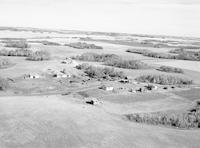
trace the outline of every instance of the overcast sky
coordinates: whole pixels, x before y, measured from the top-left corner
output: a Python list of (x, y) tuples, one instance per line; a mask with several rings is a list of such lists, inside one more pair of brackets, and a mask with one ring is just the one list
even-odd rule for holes
[(200, 37), (200, 0), (0, 0), (0, 26), (14, 26), (29, 27), (50, 28), (74, 30), (108, 31), (111, 32), (122, 32), (133, 33), (166, 35), (189, 36), (196, 36)]

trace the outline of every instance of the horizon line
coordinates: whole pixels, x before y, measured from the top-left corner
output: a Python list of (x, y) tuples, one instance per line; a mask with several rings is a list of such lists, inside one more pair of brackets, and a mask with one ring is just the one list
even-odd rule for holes
[[(86, 30), (74, 29), (58, 28), (54, 27), (56, 28), (47, 28), (49, 27), (45, 28), (41, 27), (40, 29), (40, 27), (22, 26), (0, 26), (0, 30), (1, 32), (2, 28), (7, 28), (18, 29), (34, 29), (44, 31), (44, 30), (49, 31), (55, 31), (53, 32), (60, 31), (72, 31), (83, 32), (98, 33), (109, 33), (122, 34), (126, 35), (125, 34), (129, 35), (142, 36), (149, 36), (164, 37), (182, 38), (188, 38), (192, 39), (190, 38), (200, 39), (200, 37), (194, 36), (186, 36), (188, 35), (184, 36), (173, 35), (157, 34), (151, 34), (139, 33), (135, 33), (121, 32), (117, 32), (113, 31), (109, 32), (104, 31), (90, 30)], [(3, 29), (5, 30), (7, 29)]]

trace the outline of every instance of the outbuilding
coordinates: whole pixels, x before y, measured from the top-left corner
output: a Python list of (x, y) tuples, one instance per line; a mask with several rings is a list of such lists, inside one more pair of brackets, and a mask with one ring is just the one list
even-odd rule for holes
[(41, 78), (40, 77), (40, 75), (38, 74), (28, 74), (27, 76), (26, 74), (24, 78), (35, 79)]
[(113, 91), (115, 89), (112, 87), (108, 87), (104, 85), (99, 88), (102, 89), (106, 91)]

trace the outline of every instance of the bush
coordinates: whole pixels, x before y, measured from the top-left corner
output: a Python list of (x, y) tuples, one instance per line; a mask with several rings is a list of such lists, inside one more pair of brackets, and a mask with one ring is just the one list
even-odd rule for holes
[(89, 77), (99, 79), (105, 79), (110, 80), (114, 79), (125, 78), (125, 76), (123, 72), (121, 71), (118, 72), (117, 70), (116, 72), (114, 68), (102, 67), (88, 66), (90, 65), (84, 64), (85, 65), (81, 64), (83, 65), (79, 65), (75, 68), (79, 69), (84, 70), (84, 71)]
[(145, 56), (156, 58), (169, 59), (176, 59), (176, 56), (174, 55), (169, 54), (165, 53), (149, 52), (142, 54)]
[(148, 65), (140, 61), (136, 60), (130, 60), (116, 59), (112, 59), (107, 61), (106, 61), (105, 65), (117, 67), (121, 68), (130, 69), (141, 69), (150, 68)]
[(175, 54), (177, 55), (175, 55), (164, 53), (153, 52), (149, 50), (144, 50), (140, 49), (142, 50), (136, 49), (128, 49), (127, 52), (135, 53), (139, 54), (143, 54), (141, 55), (155, 58), (172, 59), (185, 60), (200, 61), (200, 51), (189, 51), (185, 49), (179, 48), (181, 49), (175, 49), (168, 52)]
[(0, 49), (0, 56), (18, 56), (27, 57), (33, 54), (33, 51), (27, 49), (23, 49), (9, 50), (2, 49), (1, 51)]
[(84, 61), (90, 61), (99, 62), (103, 62), (114, 59), (119, 59), (119, 56), (118, 56), (114, 54), (103, 54), (89, 53), (83, 53), (83, 54), (79, 56), (73, 57), (71, 58), (74, 59)]
[(31, 46), (29, 45), (28, 44), (26, 41), (27, 40), (9, 40), (5, 42), (5, 47), (19, 48), (28, 48)]
[(141, 54), (144, 56), (146, 56), (156, 58), (172, 59), (176, 59), (176, 56), (174, 55), (169, 54), (165, 53), (161, 53), (155, 52), (149, 50), (143, 49), (128, 49), (126, 52), (134, 53)]
[(42, 41), (43, 46), (44, 45), (55, 46), (60, 46), (60, 44), (55, 42), (46, 41)]
[(180, 53), (177, 55), (177, 59), (184, 60), (185, 60), (200, 61), (200, 51), (196, 52), (192, 51), (187, 51)]
[(176, 73), (183, 73), (183, 70), (179, 68), (172, 67), (168, 66), (162, 66), (157, 69), (157, 70), (165, 72)]
[(5, 68), (11, 65), (12, 63), (7, 59), (0, 59), (0, 69), (3, 68)]
[(185, 49), (181, 48), (176, 48), (178, 49), (173, 49), (168, 52), (170, 53), (177, 54), (187, 51)]
[(42, 51), (44, 50), (34, 52), (30, 50), (26, 49), (22, 49), (10, 50), (9, 51), (4, 49), (2, 50), (0, 50), (0, 56), (17, 56), (28, 57), (25, 59), (30, 60), (36, 61), (49, 60), (50, 58), (50, 53), (46, 51)]
[(139, 54), (142, 54), (147, 53), (152, 51), (145, 49), (129, 49), (125, 51), (127, 52)]
[(2, 78), (0, 78), (0, 91), (6, 90), (7, 89), (9, 85), (8, 81)]
[(85, 53), (79, 56), (73, 57), (71, 58), (78, 60), (87, 61), (104, 62), (105, 64), (105, 65), (117, 67), (121, 68), (132, 69), (139, 69), (148, 68), (150, 67), (146, 64), (140, 61), (134, 60), (124, 60), (120, 57), (114, 54), (103, 54), (89, 53)]
[(177, 48), (179, 49), (175, 49), (168, 52), (172, 53), (177, 54), (176, 59), (184, 60), (188, 60), (199, 61), (200, 59), (200, 51), (196, 50), (198, 51), (187, 50), (189, 49)]
[(144, 123), (154, 125), (161, 125), (173, 127), (180, 128), (200, 128), (200, 103), (197, 102), (197, 103), (193, 108), (188, 111), (184, 112), (170, 113), (159, 112), (149, 113), (138, 113), (125, 115), (128, 120), (140, 123)]
[(34, 41), (30, 41), (30, 42), (35, 43), (40, 43), (44, 45), (53, 46), (58, 46), (62, 45), (58, 43), (45, 40), (37, 41), (38, 40)]
[(188, 80), (188, 79), (175, 76), (165, 75), (142, 75), (144, 76), (140, 76), (136, 78), (137, 81), (149, 83), (154, 83), (164, 85), (188, 85), (192, 84), (192, 80)]
[(80, 64), (75, 67), (80, 70), (85, 70), (89, 67), (91, 66), (87, 63), (82, 63), (84, 64)]
[(103, 47), (95, 45), (96, 44), (90, 44), (83, 42), (77, 42), (75, 43), (65, 44), (65, 46), (67, 46), (79, 49), (103, 49)]
[(32, 54), (26, 58), (26, 60), (37, 61), (49, 60), (50, 58), (50, 53), (46, 51), (42, 50), (41, 51), (37, 51)]

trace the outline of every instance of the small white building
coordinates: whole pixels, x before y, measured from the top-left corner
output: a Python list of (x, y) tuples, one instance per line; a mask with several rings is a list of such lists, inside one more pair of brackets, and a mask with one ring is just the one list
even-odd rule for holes
[(113, 91), (115, 89), (112, 87), (108, 87), (104, 85), (99, 88), (102, 89), (106, 91)]
[(74, 61), (70, 58), (66, 58), (66, 59), (60, 62), (63, 64), (72, 64), (73, 62)]
[(53, 77), (60, 78), (70, 78), (71, 76), (72, 75), (68, 73), (64, 73), (57, 71), (59, 72), (54, 72), (53, 75)]
[(106, 87), (106, 91), (113, 91), (115, 89), (112, 87)]

